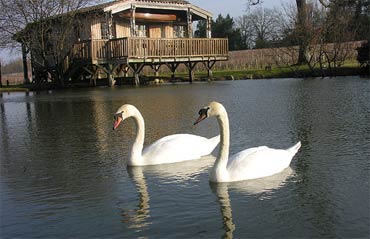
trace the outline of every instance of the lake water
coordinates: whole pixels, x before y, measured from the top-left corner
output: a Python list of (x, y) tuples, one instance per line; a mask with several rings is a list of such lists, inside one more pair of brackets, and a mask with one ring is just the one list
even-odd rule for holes
[[(319, 79), (282, 79), (201, 83), (168, 85), (134, 88), (111, 88), (77, 89), (51, 92), (31, 93), (27, 96), (23, 93), (4, 94), (1, 99), (0, 142), (1, 172), (0, 176), (1, 216), (0, 238), (292, 238), (369, 238), (370, 114), (370, 80), (356, 77)], [(155, 166), (127, 168), (126, 162), (135, 131), (134, 121), (130, 119), (113, 132), (113, 115), (118, 107), (125, 103), (135, 104), (142, 113), (146, 123), (146, 145), (165, 135), (179, 133), (190, 133), (211, 137), (219, 133), (218, 125), (214, 117), (193, 127), (198, 110), (213, 100), (222, 102), (229, 113), (231, 137), (230, 153), (232, 154), (249, 147), (266, 145), (277, 148), (288, 148), (300, 139), (303, 145), (288, 169), (271, 177), (228, 184), (209, 184), (208, 171), (215, 158), (211, 156), (190, 162)]]

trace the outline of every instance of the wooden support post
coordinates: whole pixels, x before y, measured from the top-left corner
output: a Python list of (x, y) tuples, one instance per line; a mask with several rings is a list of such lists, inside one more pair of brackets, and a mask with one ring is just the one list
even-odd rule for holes
[(175, 79), (175, 72), (180, 63), (174, 62), (172, 63), (168, 63), (166, 64), (167, 66), (171, 71), (172, 72), (171, 79), (172, 83)]
[(28, 71), (27, 56), (27, 52), (26, 47), (24, 43), (22, 43), (22, 54), (23, 68), (24, 84), (26, 84), (30, 83), (30, 81), (28, 75)]
[(191, 38), (193, 37), (193, 31), (192, 24), (193, 26), (192, 15), (191, 10), (192, 9), (188, 8), (187, 15), (187, 19), (188, 33), (188, 37)]
[(209, 81), (212, 80), (213, 76), (212, 68), (216, 62), (217, 61), (213, 61), (209, 60), (207, 62), (203, 62), (205, 67), (206, 67), (207, 71), (208, 75), (207, 73), (208, 79)]
[(111, 87), (115, 85), (116, 81), (114, 78), (114, 74), (117, 69), (120, 66), (118, 65), (114, 66), (113, 64), (109, 64), (105, 66), (100, 65), (96, 65), (97, 68), (104, 71), (107, 75), (108, 81), (108, 85)]
[(131, 37), (135, 37), (136, 35), (136, 28), (135, 30), (136, 26), (135, 17), (136, 7), (135, 5), (131, 5), (131, 10), (130, 23)]
[(139, 86), (140, 84), (140, 80), (139, 73), (138, 72), (134, 72), (134, 76), (135, 86)]
[(161, 66), (162, 65), (150, 65), (151, 67), (155, 72), (155, 76), (158, 77), (159, 75), (159, 70)]
[(95, 68), (94, 68), (93, 73), (91, 77), (91, 83), (93, 86), (97, 86), (97, 80), (99, 73), (99, 69)]
[(93, 65), (91, 70), (86, 67), (83, 67), (84, 70), (90, 74), (90, 85), (92, 86), (96, 86), (97, 84), (97, 80), (99, 72), (99, 69), (94, 65)]
[(135, 85), (138, 86), (140, 85), (140, 79), (139, 75), (141, 71), (145, 65), (146, 64), (140, 63), (134, 63), (129, 65), (132, 70), (134, 73), (134, 75)]
[(212, 18), (208, 16), (207, 15), (206, 30), (206, 36), (207, 38), (211, 38), (211, 26)]
[(126, 77), (128, 76), (129, 66), (127, 65), (126, 64), (123, 68), (123, 76)]
[(184, 63), (188, 69), (189, 71), (189, 83), (192, 83), (194, 79), (194, 71), (193, 71), (195, 67), (198, 62), (186, 62), (188, 63)]
[(108, 39), (112, 39), (113, 37), (113, 20), (112, 11), (110, 11), (105, 13), (105, 20), (108, 28), (107, 31), (108, 29), (107, 35), (108, 33)]
[(115, 81), (114, 77), (114, 73), (113, 66), (112, 64), (108, 64), (108, 73), (107, 71), (108, 79), (108, 85), (111, 87), (113, 87), (116, 81)]

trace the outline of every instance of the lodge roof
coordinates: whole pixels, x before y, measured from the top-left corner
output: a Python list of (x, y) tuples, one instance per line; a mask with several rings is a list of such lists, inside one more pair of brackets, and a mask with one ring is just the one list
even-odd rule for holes
[(107, 12), (111, 11), (113, 14), (119, 12), (129, 9), (133, 6), (140, 8), (156, 9), (173, 10), (181, 10), (185, 11), (190, 10), (194, 14), (204, 19), (208, 17), (212, 17), (212, 13), (211, 13), (184, 0), (116, 0), (114, 1), (105, 3), (84, 8), (78, 10), (78, 13), (87, 13), (95, 11), (102, 11)]
[[(208, 17), (212, 17), (212, 13), (205, 10), (184, 0), (115, 0), (110, 2), (109, 2), (91, 6), (82, 8), (77, 10), (74, 14), (87, 14), (99, 11), (106, 12), (110, 12), (113, 14), (121, 12), (130, 9), (134, 6), (137, 8), (148, 9), (166, 10), (183, 11), (189, 11), (194, 15), (193, 20), (207, 19)], [(28, 23), (24, 29), (13, 35), (14, 39), (20, 42), (20, 39), (23, 33), (27, 32), (29, 28), (38, 23), (37, 21), (32, 23)], [(65, 13), (53, 16), (41, 20), (39, 21), (44, 21), (55, 20), (68, 13)]]

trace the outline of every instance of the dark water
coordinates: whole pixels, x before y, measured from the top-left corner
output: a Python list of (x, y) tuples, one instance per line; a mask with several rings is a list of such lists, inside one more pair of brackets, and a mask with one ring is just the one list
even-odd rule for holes
[[(0, 238), (239, 238), (369, 238), (370, 105), (370, 80), (356, 78), (317, 79), (290, 79), (220, 82), (133, 88), (103, 88), (64, 91), (26, 95), (22, 93), (4, 94), (1, 99), (0, 141), (1, 173), (0, 177), (1, 213)], [(146, 145), (167, 134), (182, 133), (192, 133), (210, 137), (219, 133), (215, 119), (193, 126), (198, 110), (212, 100), (217, 100), (224, 104), (229, 113), (231, 136), (231, 154), (252, 146), (265, 145), (278, 148), (286, 148), (301, 139), (302, 147), (289, 168), (280, 174), (267, 178), (227, 184), (209, 184), (208, 179), (208, 168), (212, 166), (214, 158), (210, 157), (186, 163), (133, 168), (126, 168), (125, 161), (134, 136), (135, 128), (132, 120), (128, 120), (116, 131), (112, 131), (113, 113), (124, 103), (134, 104), (140, 109), (146, 121)]]

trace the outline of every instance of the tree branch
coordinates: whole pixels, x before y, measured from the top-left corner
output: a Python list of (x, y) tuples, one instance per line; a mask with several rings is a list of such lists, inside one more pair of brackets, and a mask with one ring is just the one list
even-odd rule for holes
[(326, 8), (330, 7), (329, 6), (330, 1), (328, 2), (325, 0), (319, 0), (320, 3)]

